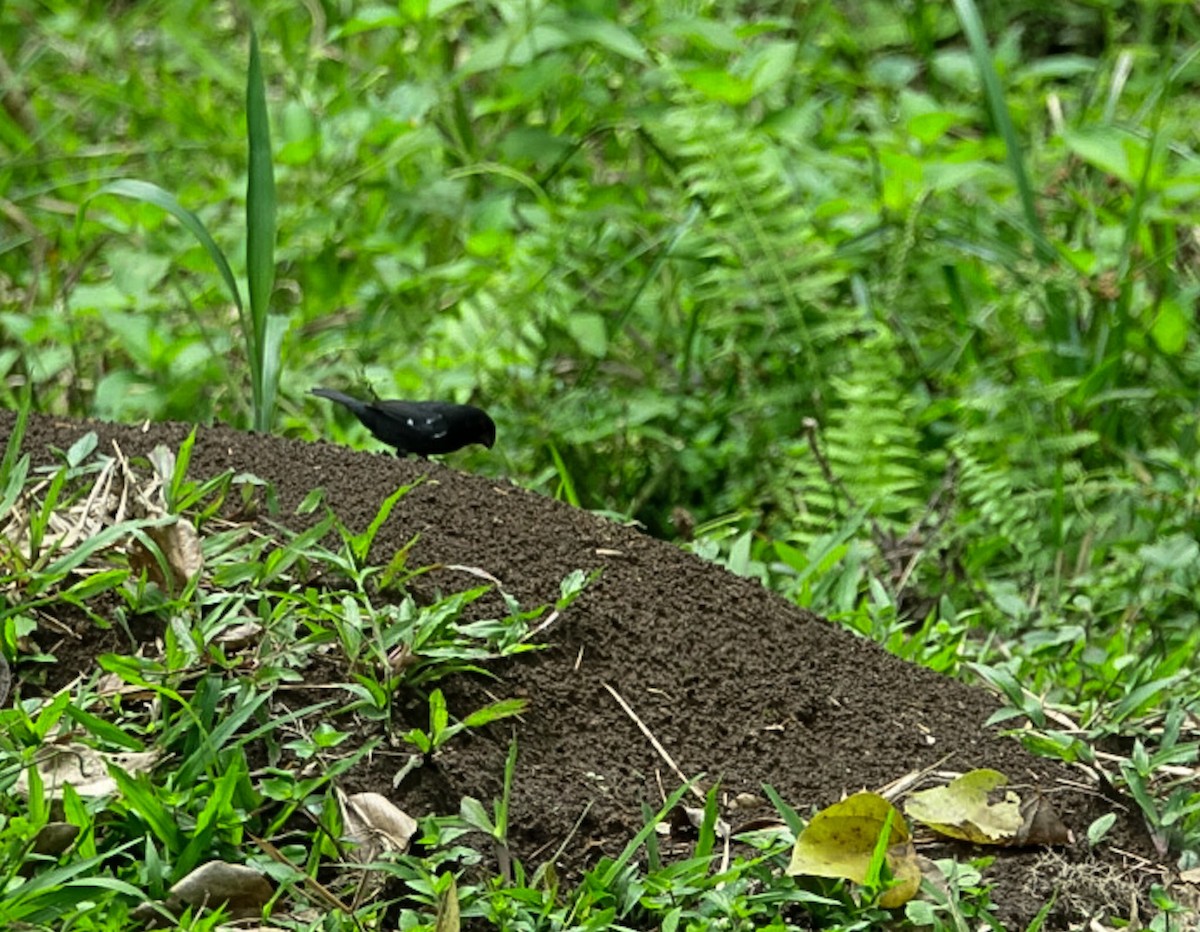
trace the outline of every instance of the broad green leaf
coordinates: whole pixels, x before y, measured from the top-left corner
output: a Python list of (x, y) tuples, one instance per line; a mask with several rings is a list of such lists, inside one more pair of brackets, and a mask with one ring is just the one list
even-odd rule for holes
[(473, 52), (457, 70), (457, 75), (462, 78), (504, 67), (519, 67), (527, 64), (539, 56), (570, 44), (570, 37), (560, 28), (544, 25), (539, 25), (518, 38), (504, 32), (476, 46)]
[(113, 589), (120, 585), (130, 576), (130, 570), (125, 568), (116, 568), (85, 576), (62, 593), (62, 598), (69, 602), (84, 602), (103, 592)]
[(408, 25), (408, 18), (397, 11), (396, 4), (386, 5), (365, 5), (356, 10), (338, 29), (331, 32), (330, 39), (354, 36), (367, 32), (388, 28), (398, 28)]
[(436, 914), (434, 932), (460, 932), (461, 926), (461, 916), (456, 878), (452, 872), (447, 871), (442, 876), (448, 883), (446, 889), (439, 895)]
[(277, 157), (279, 162), (286, 165), (303, 165), (312, 160), (320, 149), (320, 136), (319, 127), (309, 108), (299, 101), (291, 100), (283, 106), (280, 121), (280, 149)]
[(750, 83), (753, 94), (760, 94), (779, 83), (784, 81), (793, 73), (797, 47), (795, 42), (770, 42), (757, 51), (749, 60), (750, 68)]
[(567, 318), (566, 329), (579, 346), (582, 351), (595, 358), (604, 358), (608, 351), (608, 339), (605, 318), (600, 314), (588, 312), (575, 312)]
[(1179, 355), (1187, 347), (1191, 318), (1176, 301), (1170, 298), (1164, 298), (1160, 303), (1150, 331), (1155, 343), (1163, 353), (1173, 356)]
[(909, 133), (920, 142), (925, 145), (931, 144), (942, 138), (952, 127), (958, 125), (961, 121), (958, 115), (947, 111), (937, 110), (916, 114), (909, 118), (906, 125)]
[(490, 835), (494, 833), (496, 828), (491, 818), (482, 804), (478, 799), (470, 796), (464, 796), (460, 803), (460, 817), (474, 828)]
[(483, 726), (497, 720), (523, 713), (528, 707), (528, 700), (522, 699), (500, 700), (470, 714), (463, 719), (463, 725), (474, 728)]
[(740, 52), (744, 47), (744, 42), (730, 25), (719, 20), (677, 14), (666, 19), (654, 28), (651, 34), (655, 37), (665, 36), (678, 37), (686, 40), (699, 49), (726, 52)]
[[(1129, 131), (1115, 126), (1091, 126), (1082, 129), (1064, 128), (1062, 136), (1069, 150), (1091, 166), (1120, 180), (1131, 187), (1138, 185), (1141, 181), (1149, 148), (1149, 143)], [(1150, 187), (1154, 187), (1152, 174)]]
[(68, 716), (87, 731), (92, 738), (134, 751), (139, 752), (146, 750), (143, 742), (122, 730), (114, 724), (73, 705), (69, 705), (66, 710)]
[(748, 102), (754, 95), (754, 86), (751, 81), (736, 76), (722, 69), (699, 68), (681, 70), (681, 76), (687, 84), (708, 98), (727, 104), (738, 105)]
[(649, 57), (640, 42), (628, 31), (610, 20), (599, 18), (587, 18), (579, 17), (557, 22), (563, 32), (573, 40), (593, 42), (615, 53), (638, 63), (645, 64), (649, 63)]
[(78, 466), (82, 463), (97, 449), (98, 439), (95, 431), (90, 431), (78, 439), (67, 451), (67, 461), (69, 466), (74, 467)]

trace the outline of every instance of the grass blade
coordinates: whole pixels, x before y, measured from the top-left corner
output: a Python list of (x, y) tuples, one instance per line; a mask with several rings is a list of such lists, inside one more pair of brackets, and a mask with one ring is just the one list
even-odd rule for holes
[(283, 333), (283, 319), (270, 320), (270, 301), (274, 280), (274, 251), (276, 212), (276, 198), (268, 117), (260, 53), (256, 34), (252, 29), (246, 100), (249, 171), (247, 189), (247, 274), (250, 311), (253, 327), (253, 344), (250, 348), (255, 430), (267, 431), (270, 427), (279, 374), (278, 355)]
[(976, 67), (982, 81), (991, 115), (1005, 143), (1007, 162), (1019, 192), (1025, 224), (1039, 259), (1048, 264), (1057, 261), (1057, 252), (1044, 234), (1036, 209), (1033, 189), (1024, 165), (1021, 145), (1016, 133), (982, 22), (974, 0), (953, 0), (955, 9), (969, 44)]

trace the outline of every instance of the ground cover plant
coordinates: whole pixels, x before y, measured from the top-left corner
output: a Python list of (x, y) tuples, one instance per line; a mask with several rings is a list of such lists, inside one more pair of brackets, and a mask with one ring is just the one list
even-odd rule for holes
[[(406, 815), (379, 810), (378, 795), (333, 793), (339, 777), (390, 738), (411, 752), (395, 779), (431, 761), (455, 735), (521, 713), (523, 699), (499, 699), (451, 720), (438, 680), (538, 646), (529, 642), (532, 626), (549, 608), (522, 611), (511, 599), (507, 617), (464, 623), (463, 611), (489, 588), (482, 585), (419, 607), (402, 592), (409, 575), (401, 555), (387, 568), (364, 565), (373, 537), (408, 487), (391, 494), (367, 529), (353, 534), (330, 513), (302, 533), (269, 537), (217, 516), (223, 501), (241, 496), (244, 507), (262, 485), (229, 472), (198, 485), (185, 479), (191, 442), (179, 454), (159, 447), (146, 474), (119, 455), (92, 458), (97, 436), (87, 433), (49, 473), (53, 478), (24, 486), (30, 458), (20, 459), (4, 536), (4, 642), (36, 665), (56, 661), (37, 647), (38, 613), (48, 605), (75, 608), (101, 629), (119, 631), (128, 645), (138, 643), (130, 624), (162, 623), (161, 655), (102, 654), (89, 674), (56, 691), (52, 703), (20, 703), (5, 713), (4, 783), (26, 806), (27, 816), (7, 819), (6, 890), (0, 914), (7, 927), (56, 926), (89, 904), (97, 927), (114, 928), (193, 906), (232, 888), (228, 911), (258, 913), (261, 876), (219, 862), (251, 832), (269, 840), (299, 813), (340, 822), (351, 837), (380, 838), (404, 850), (391, 823), (406, 820), (408, 837), (418, 828)], [(325, 655), (343, 665), (339, 697), (296, 707), (279, 696)], [(361, 888), (350, 907), (331, 895), (349, 929), (359, 921), (376, 922), (389, 904), (372, 896), (363, 908)], [(413, 688), (429, 706), (428, 728), (396, 729), (397, 708)], [(81, 858), (33, 877), (31, 867), (74, 844)], [(586, 583), (581, 574), (565, 581), (555, 612), (565, 610)], [(149, 769), (168, 756), (178, 763), (164, 784), (147, 780)], [(375, 732), (332, 762), (325, 756), (352, 735)], [(92, 875), (99, 862), (120, 860), (112, 878)], [(278, 877), (287, 887), (305, 877), (293, 868)], [(291, 865), (283, 844), (274, 872)], [(251, 772), (247, 749), (266, 756)], [(201, 863), (206, 868), (189, 893), (188, 883)], [(301, 510), (318, 508), (320, 496), (309, 496)], [(325, 822), (334, 847), (343, 833)], [(377, 600), (388, 590), (401, 597), (383, 605)], [(104, 796), (119, 791), (120, 803), (104, 806)], [(443, 824), (435, 836), (464, 830)], [(321, 543), (335, 531), (336, 550)], [(209, 876), (220, 865), (233, 876)], [(120, 541), (132, 542), (113, 562)], [(330, 840), (309, 855), (319, 860)], [(140, 517), (125, 518), (128, 502)]]
[[(1039, 752), (1105, 770), (1134, 802), (1164, 863), (1193, 871), (1200, 827), (1195, 735), (1198, 559), (1195, 296), (1195, 11), (1181, 4), (817, 4), (801, 8), (449, 5), (220, 7), (16, 3), (0, 8), (1, 145), (0, 392), (13, 410), (26, 390), (39, 411), (120, 419), (212, 420), (352, 441), (305, 393), (315, 384), (482, 403), (501, 425), (497, 449), (455, 463), (642, 524), (936, 671), (993, 686), (1008, 706), (997, 718)], [(245, 127), (251, 26), (260, 37), (276, 194), (276, 251), (242, 264), (249, 168)], [(156, 204), (96, 196), (107, 184), (154, 183), (202, 220), (262, 309), (264, 275), (275, 272), (273, 340), (247, 341), (210, 254)], [(264, 415), (264, 363), (279, 364), (279, 411)]]
[[(49, 741), (14, 728), (38, 777), (8, 770), (15, 791), (70, 782), (97, 812), (98, 851), (141, 837), (153, 850), (159, 884), (147, 885), (139, 858), (80, 863), (75, 847), (58, 853), (76, 886), (110, 891), (85, 911), (98, 922), (174, 912), (187, 927), (187, 904), (239, 890), (230, 910), (269, 911), (272, 923), (393, 926), (400, 909), (434, 923), (427, 872), (438, 868), (441, 895), (457, 900), (461, 916), (504, 927), (657, 927), (677, 911), (681, 924), (874, 925), (891, 916), (917, 922), (975, 915), (1001, 929), (1118, 910), (1160, 880), (1140, 816), (1097, 791), (1085, 771), (1032, 757), (1016, 742), (979, 728), (998, 706), (988, 693), (945, 680), (666, 543), (540, 497), (430, 465), (220, 428), (197, 432), (165, 423), (153, 433), (100, 423), (81, 435), (78, 422), (30, 416), (16, 472), (37, 473), (14, 509), (18, 529), (49, 512), (41, 502), (56, 477), (76, 469), (83, 480), (57, 482), (63, 512), (40, 538), (54, 568), (43, 601), (20, 598), (43, 574), (13, 573), (6, 619), (25, 634), (14, 651), (21, 708), (48, 712)], [(176, 729), (135, 728), (147, 745), (188, 731), (203, 754), (233, 745), (212, 767), (244, 774), (228, 837), (204, 850), (213, 834), (174, 807), (149, 820), (127, 817), (131, 787), (82, 778), (120, 767), (162, 792), (180, 787), (178, 759), (152, 748), (97, 761), (127, 719), (146, 716), (145, 701), (165, 687), (187, 702), (198, 680), (219, 700), (212, 715), (183, 716)], [(916, 824), (912, 804), (956, 771), (991, 786), (1002, 771), (1031, 807), (1058, 812), (1077, 841), (1066, 846), (1030, 821), (1031, 843), (959, 848), (922, 837), (919, 850), (944, 865), (920, 868), (904, 836)], [(870, 832), (853, 854), (834, 843), (837, 878), (805, 879), (806, 861), (836, 840), (837, 804), (874, 809), (878, 835), (888, 837), (875, 804), (857, 794), (842, 804), (849, 774), (905, 806), (898, 842), (883, 850)], [(176, 520), (161, 512), (154, 476), (179, 476), (186, 462), (206, 483), (163, 482), (162, 499), (196, 506)], [(485, 659), (460, 637), (420, 640), (448, 622), (463, 635), (509, 636)], [(34, 859), (34, 889), (66, 909), (50, 860)], [(448, 826), (444, 853), (435, 838), (418, 843), (408, 813)], [(520, 715), (485, 723), (473, 715), (508, 699), (520, 701)], [(997, 814), (982, 821), (994, 838), (1027, 830)], [(51, 590), (64, 565), (79, 612)], [(563, 605), (531, 625), (515, 605)], [(245, 461), (278, 480), (267, 486), (233, 470)], [(143, 608), (135, 614), (110, 605), (106, 584)], [(482, 580), (499, 589), (467, 601), (453, 594)], [(29, 844), (36, 837), (21, 806), (14, 830)], [(116, 524), (123, 500), (154, 505)], [(428, 611), (417, 626), (396, 584)], [(81, 524), (92, 539), (124, 546), (79, 545)], [(487, 677), (461, 673), (463, 664), (486, 666)], [(183, 797), (200, 806), (207, 783)], [(186, 577), (182, 598), (161, 596)]]

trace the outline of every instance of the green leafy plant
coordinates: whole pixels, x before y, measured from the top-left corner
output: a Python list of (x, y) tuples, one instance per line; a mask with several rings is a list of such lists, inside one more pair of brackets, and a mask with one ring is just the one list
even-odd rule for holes
[(411, 729), (402, 735), (403, 739), (414, 746), (426, 758), (430, 757), (442, 746), (467, 728), (479, 728), (505, 718), (521, 714), (527, 708), (527, 700), (519, 699), (499, 700), (469, 714), (459, 721), (451, 722), (446, 702), (441, 690), (435, 688), (429, 695), (429, 727), (427, 731), (417, 728)]
[[(1192, 799), (1165, 764), (1193, 742), (1184, 728), (1169, 749), (1156, 731), (1173, 697), (1195, 696), (1198, 454), (1195, 301), (1191, 71), (1200, 34), (1187, 4), (816, 4), (773, 17), (724, 6), (585, 9), (550, 3), (507, 16), (454, 4), (398, 11), (324, 7), (318, 20), (260, 8), (247, 76), (224, 51), (245, 44), (247, 19), (142, 5), (55, 7), (10, 0), (0, 38), (5, 105), (1, 114), (0, 396), (9, 408), (123, 419), (251, 420), (298, 436), (339, 435), (299, 398), (309, 385), (283, 379), (274, 422), (271, 368), (285, 352), (313, 377), (365, 378), (387, 395), (480, 398), (501, 415), (503, 444), (489, 454), (463, 454), (470, 468), (691, 541), (693, 548), (917, 662), (997, 688), (1037, 752), (1093, 762), (1096, 742), (1142, 748), (1112, 773), (1170, 852), (1192, 845)], [(171, 479), (168, 506), (201, 524), (217, 596), (206, 606), (116, 562), (85, 578), (78, 573), (130, 534), (161, 564), (150, 526), (123, 528), (83, 555), (55, 553), (43, 496), (29, 512), (34, 539), (4, 540), (3, 649), (21, 680), (50, 665), (35, 649), (40, 614), (61, 604), (120, 631), (146, 617), (175, 617), (156, 665), (131, 671), (187, 700), (193, 666), (234, 671), (246, 658), (220, 639), (251, 619), (265, 630), (251, 679), (296, 684), (304, 658), (319, 648), (345, 658), (354, 717), (396, 712), (390, 655), (417, 634), (424, 652), (406, 668), (437, 684), (441, 648), (469, 667), (521, 643), (550, 616), (469, 621), (445, 607), (423, 616), (386, 590), (411, 578), (406, 552), (374, 567), (363, 538), (348, 546), (331, 519), (304, 536), (254, 539), (212, 520), (228, 506), (273, 511), (270, 488), (244, 476), (210, 482)], [(704, 864), (649, 878), (630, 864), (587, 880), (588, 923), (675, 924), (773, 922), (753, 885), (779, 905), (827, 895), (773, 884), (766, 864), (708, 886)], [(454, 884), (466, 917), (537, 927), (567, 918), (544, 887), (514, 895), (452, 879), (451, 841), (437, 867), (407, 865), (421, 899), (405, 919), (418, 926)], [(0, 522), (13, 513), (33, 477), (69, 505), (84, 489), (72, 451), (42, 475), (20, 453), (21, 413), (0, 467)], [(308, 783), (271, 764), (269, 798), (317, 812)], [(215, 243), (248, 242), (247, 299)], [(280, 85), (273, 158), (267, 157), (263, 70)], [(284, 762), (290, 742), (324, 762), (332, 752), (310, 733), (267, 738)], [(252, 366), (253, 420), (226, 360), (238, 353)], [(253, 155), (228, 141), (229, 114), (246, 109)], [(264, 167), (275, 167), (280, 252), (274, 243)], [(294, 327), (265, 309), (274, 273)], [(89, 889), (119, 924), (130, 899)], [(832, 924), (856, 922), (850, 906), (812, 903)], [(116, 180), (102, 217), (79, 208)], [(147, 877), (164, 875), (157, 840), (146, 847)], [(660, 897), (644, 916), (632, 905), (651, 885)], [(246, 174), (249, 219), (234, 209)], [(316, 587), (314, 567), (345, 587)], [(175, 179), (169, 194), (137, 178)]]
[(267, 106), (257, 35), (251, 29), (249, 66), (245, 98), (249, 165), (246, 196), (246, 273), (248, 285), (248, 312), (243, 302), (240, 289), (228, 260), (198, 216), (186, 208), (168, 190), (147, 181), (128, 178), (112, 181), (97, 190), (81, 208), (79, 224), (83, 221), (83, 209), (91, 199), (109, 194), (122, 196), (155, 206), (174, 216), (204, 248), (218, 270), (237, 312), (250, 375), (254, 429), (269, 432), (273, 421), (282, 361), (282, 341), (288, 318), (272, 313), (270, 308), (275, 275), (276, 195)]

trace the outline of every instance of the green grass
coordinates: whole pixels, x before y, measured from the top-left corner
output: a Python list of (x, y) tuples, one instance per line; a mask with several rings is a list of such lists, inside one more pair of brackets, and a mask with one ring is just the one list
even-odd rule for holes
[[(13, 530), (0, 552), (0, 584), (8, 594), (38, 593), (39, 600), (6, 596), (0, 606), (4, 652), (37, 630), (33, 608), (79, 609), (100, 626), (122, 628), (133, 616), (159, 618), (165, 627), (162, 653), (102, 654), (96, 669), (45, 699), (27, 697), (0, 712), (0, 780), (7, 802), (0, 809), (0, 922), (14, 928), (121, 929), (155, 915), (179, 929), (207, 928), (240, 907), (187, 911), (181, 886), (212, 892), (209, 870), (237, 871), (228, 882), (248, 899), (254, 916), (273, 898), (276, 920), (291, 928), (312, 928), (300, 915), (316, 909), (324, 929), (424, 927), (445, 911), (508, 928), (774, 927), (791, 928), (789, 915), (830, 928), (864, 928), (892, 917), (874, 902), (889, 886), (879, 845), (873, 880), (857, 895), (845, 881), (789, 877), (786, 870), (801, 821), (767, 788), (780, 810), (779, 823), (739, 835), (748, 852), (730, 859), (720, 843), (716, 788), (707, 795), (692, 857), (668, 862), (658, 851), (658, 829), (692, 785), (680, 785), (616, 858), (603, 858), (569, 889), (559, 885), (552, 857), (528, 866), (507, 850), (509, 797), (520, 753), (514, 740), (505, 767), (503, 794), (489, 804), (466, 796), (458, 816), (430, 816), (411, 824), (421, 854), (388, 840), (356, 870), (346, 870), (356, 817), (389, 831), (377, 803), (345, 797), (338, 779), (394, 737), (411, 752), (395, 779), (431, 762), (461, 733), (521, 712), (525, 701), (501, 698), (479, 709), (451, 709), (436, 683), (452, 674), (483, 669), (488, 661), (535, 648), (528, 636), (551, 607), (524, 610), (515, 604), (506, 618), (466, 622), (463, 611), (485, 591), (473, 589), (418, 608), (401, 587), (422, 570), (370, 566), (363, 558), (384, 517), (410, 487), (397, 489), (361, 535), (349, 532), (330, 514), (303, 532), (270, 537), (220, 518), (220, 504), (238, 496), (232, 473), (196, 484), (185, 476), (191, 437), (176, 454), (163, 450), (122, 466), (123, 497), (135, 498), (157, 472), (189, 511), (112, 523), (105, 540), (133, 539), (146, 548), (149, 564), (106, 548)], [(57, 465), (22, 485), (19, 509), (78, 521), (109, 518), (113, 503), (92, 493), (115, 463), (87, 437)], [(288, 688), (304, 682), (300, 670), (334, 651), (350, 676), (322, 702), (297, 704)], [(988, 895), (975, 879), (950, 900), (931, 888), (913, 916), (989, 915)], [(430, 727), (404, 729), (393, 705), (415, 692), (427, 698)], [(179, 552), (193, 546), (203, 559), (205, 587), (177, 571)], [(554, 611), (564, 611), (589, 581), (579, 572), (564, 580)], [(159, 529), (187, 525), (195, 532), (149, 536), (149, 520)], [(25, 671), (48, 658), (22, 655)], [(401, 893), (381, 896), (385, 884), (399, 882)]]
[[(505, 697), (477, 709), (451, 709), (436, 683), (449, 675), (478, 670), (489, 661), (536, 648), (527, 635), (551, 607), (525, 610), (514, 604), (508, 617), (467, 622), (462, 614), (486, 589), (456, 593), (421, 608), (404, 594), (400, 561), (387, 568), (364, 565), (363, 558), (385, 515), (408, 488), (389, 498), (363, 534), (352, 534), (330, 514), (304, 532), (272, 539), (218, 518), (219, 504), (236, 492), (232, 473), (197, 485), (184, 476), (190, 439), (176, 456), (164, 450), (123, 472), (123, 495), (131, 499), (149, 486), (151, 467), (173, 482), (175, 499), (192, 503), (189, 512), (114, 522), (109, 499), (91, 494), (115, 462), (109, 456), (92, 457), (94, 435), (87, 452), (22, 485), (18, 506), (31, 515), (110, 522), (108, 529), (84, 543), (20, 528), (15, 511), (4, 515), (6, 534), (0, 553), (0, 630), (6, 656), (37, 630), (36, 610), (76, 608), (101, 627), (126, 628), (128, 618), (153, 616), (165, 622), (162, 656), (106, 653), (81, 681), (48, 699), (26, 698), (0, 712), (0, 781), (8, 801), (0, 814), (0, 924), (13, 928), (48, 928), (82, 920), (84, 928), (126, 929), (131, 910), (159, 910), (167, 891), (201, 865), (230, 858), (239, 863), (246, 840), (265, 839), (259, 850), (282, 852), (283, 865), (272, 865), (264, 854), (251, 864), (287, 887), (305, 885), (305, 867), (291, 824), (305, 813), (325, 813), (309, 841), (313, 859), (334, 854), (329, 839), (340, 836), (336, 780), (393, 734), (411, 753), (400, 775), (427, 764), (457, 735), (523, 711), (524, 701)], [(323, 702), (296, 705), (286, 688), (302, 680), (298, 671), (332, 649), (345, 660), (348, 679)], [(400, 731), (394, 704), (415, 693), (427, 697), (430, 728)], [(338, 929), (378, 922), (394, 903), (373, 902), (333, 921)], [(192, 546), (204, 561), (206, 587), (176, 570), (178, 554)], [(446, 854), (404, 862), (423, 871), (443, 860), (477, 862), (459, 843)], [(555, 610), (565, 609), (587, 584), (581, 573), (566, 580)], [(470, 826), (459, 820), (424, 829), (452, 837)], [(147, 528), (197, 527), (198, 533), (150, 536)], [(132, 557), (122, 559), (109, 544), (133, 538)], [(270, 765), (249, 767), (251, 748)], [(73, 842), (73, 856), (60, 865), (57, 856)], [(53, 658), (32, 656), (27, 671)], [(139, 572), (138, 543), (149, 561)], [(332, 531), (340, 545), (326, 548)]]
[[(11, 0), (0, 8), (0, 207), (0, 403), (74, 415), (226, 421), (308, 437), (337, 430), (305, 394), (317, 382), (365, 383), (380, 394), (483, 402), (501, 424), (497, 450), (455, 460), (591, 509), (636, 519), (661, 536), (695, 526), (690, 546), (922, 664), (998, 688), (1037, 751), (1086, 760), (1114, 737), (1133, 750), (1109, 774), (1130, 792), (1180, 868), (1200, 858), (1199, 798), (1174, 767), (1195, 767), (1198, 639), (1200, 456), (1195, 260), (1198, 16), (1185, 4), (810, 4), (789, 12), (635, 4), (335, 8), (259, 3), (253, 11)], [(76, 592), (60, 587), (72, 567), (27, 552), (11, 565), (31, 578), (29, 598), (76, 604), (123, 591), (123, 579), (101, 573)], [(154, 185), (221, 243), (229, 272), (153, 199), (92, 198), (131, 179)], [(9, 456), (0, 468), (0, 503), (11, 507), (30, 467)], [(36, 537), (64, 493), (65, 474), (31, 527)], [(153, 523), (131, 528), (161, 565)], [(445, 879), (422, 874), (430, 904), (446, 897)], [(387, 620), (362, 652), (387, 650)], [(251, 67), (252, 26), (262, 46)]]

